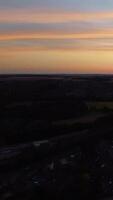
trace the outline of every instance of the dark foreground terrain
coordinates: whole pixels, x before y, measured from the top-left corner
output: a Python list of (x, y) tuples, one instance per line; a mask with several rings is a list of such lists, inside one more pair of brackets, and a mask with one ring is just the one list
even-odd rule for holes
[(42, 75), (38, 76), (28, 75), (1, 75), (0, 78), (0, 200), (17, 200), (54, 199), (58, 200), (63, 199), (108, 199), (113, 197), (113, 76), (107, 75)]

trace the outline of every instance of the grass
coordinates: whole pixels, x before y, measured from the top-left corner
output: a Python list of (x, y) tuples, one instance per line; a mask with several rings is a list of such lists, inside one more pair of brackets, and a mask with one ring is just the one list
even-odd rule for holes
[(88, 102), (86, 103), (88, 107), (89, 110), (105, 110), (103, 109), (109, 110), (113, 110), (113, 101), (104, 101), (106, 102), (102, 101), (97, 101), (95, 102)]

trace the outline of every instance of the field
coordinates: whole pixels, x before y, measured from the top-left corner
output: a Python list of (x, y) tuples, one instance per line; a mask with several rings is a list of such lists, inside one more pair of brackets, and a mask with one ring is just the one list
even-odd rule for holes
[(92, 102), (87, 102), (88, 109), (91, 110), (113, 110), (113, 101), (96, 101)]

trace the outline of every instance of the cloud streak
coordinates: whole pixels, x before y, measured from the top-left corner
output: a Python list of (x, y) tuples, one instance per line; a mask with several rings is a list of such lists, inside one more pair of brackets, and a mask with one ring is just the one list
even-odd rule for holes
[(65, 31), (63, 32), (40, 32), (42, 33), (34, 32), (23, 32), (15, 33), (17, 32), (6, 34), (8, 33), (0, 34), (0, 41), (18, 40), (23, 40), (27, 39), (25, 40), (38, 39), (46, 39), (50, 40), (55, 39), (108, 39), (113, 38), (113, 29), (108, 29), (106, 30), (98, 30), (86, 32), (74, 33), (67, 33), (66, 35)]
[(111, 12), (74, 12), (70, 12), (62, 10), (63, 11), (51, 10), (44, 10), (44, 11), (28, 9), (15, 9), (11, 10), (0, 10), (0, 23), (45, 23), (63, 23), (81, 21), (85, 22), (90, 21), (107, 20), (113, 20), (113, 11)]

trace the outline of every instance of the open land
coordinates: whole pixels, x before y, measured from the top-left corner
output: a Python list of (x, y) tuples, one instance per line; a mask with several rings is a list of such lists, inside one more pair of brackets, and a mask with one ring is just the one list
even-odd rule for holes
[(41, 199), (69, 199), (72, 194), (74, 199), (101, 199), (113, 196), (113, 75), (0, 75), (0, 200), (16, 199), (20, 200)]

